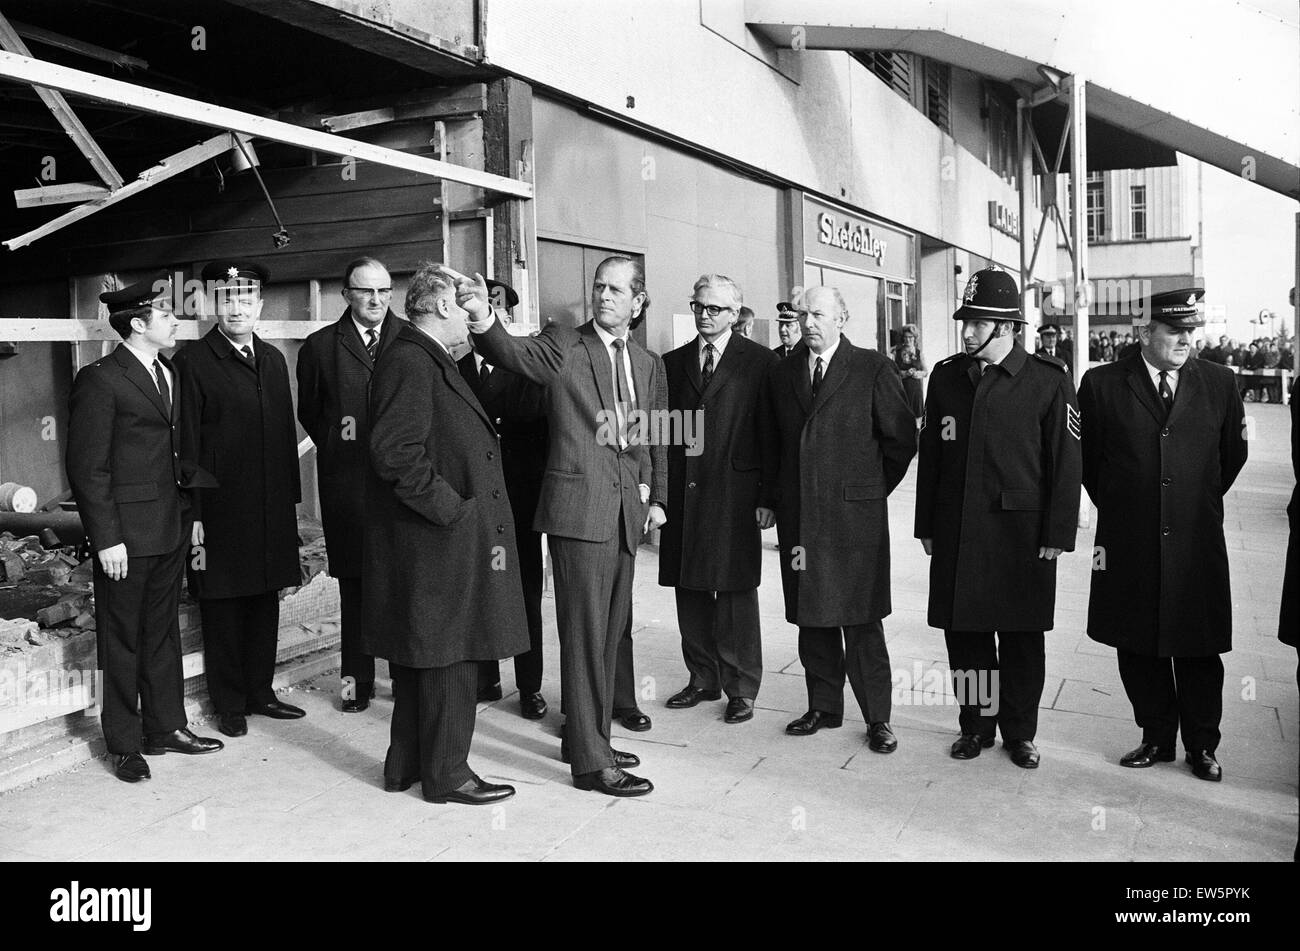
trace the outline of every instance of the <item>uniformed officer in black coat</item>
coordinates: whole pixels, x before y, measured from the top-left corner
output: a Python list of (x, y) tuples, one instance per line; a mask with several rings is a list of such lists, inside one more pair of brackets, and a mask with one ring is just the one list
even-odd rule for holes
[(1060, 344), (1061, 331), (1058, 324), (1049, 323), (1041, 326), (1038, 331), (1040, 346), (1035, 352), (1040, 355), (1051, 357), (1064, 363), (1068, 372), (1072, 373), (1073, 365), (1073, 347)]
[(797, 310), (794, 304), (788, 301), (782, 301), (777, 304), (777, 330), (780, 343), (772, 349), (782, 359), (790, 355), (801, 340), (801, 334)]
[[(544, 388), (507, 369), (489, 364), (472, 349), (457, 362), (461, 374), (495, 426), (500, 439), (501, 459), (507, 493), (514, 516), (516, 548), (522, 583), (530, 649), (513, 657), (521, 715), (527, 719), (542, 719), (549, 709), (541, 691), (543, 671), (543, 627), (541, 607), (544, 579), (541, 534), (533, 529), (549, 448)], [(519, 303), (518, 293), (506, 283), (490, 280), (486, 282), (492, 307), (503, 324), (512, 322), (511, 310)], [(485, 660), (478, 663), (478, 700), (490, 701), (502, 699), (498, 660)]]
[(375, 676), (375, 660), (358, 649), (367, 618), (363, 610), (362, 554), (364, 533), (363, 494), (369, 459), (368, 397), (375, 363), (396, 337), (403, 320), (391, 311), (392, 281), (383, 263), (366, 256), (347, 263), (342, 294), (349, 306), (336, 323), (312, 334), (303, 343), (297, 360), (298, 418), (315, 445), (321, 515), (325, 535), (329, 575), (338, 579), (341, 607), (342, 712), (361, 712), (369, 707)]
[(223, 749), (220, 740), (198, 737), (187, 728), (178, 609), (181, 578), (190, 534), (190, 487), (212, 482), (179, 459), (177, 369), (160, 351), (175, 345), (176, 323), (171, 300), (172, 286), (164, 273), (146, 280), (99, 297), (109, 308), (109, 322), (125, 343), (79, 372), (72, 387), (66, 457), (67, 475), (92, 550), (98, 660), (103, 676), (101, 724), (116, 776), (127, 783), (150, 779), (150, 769), (141, 754), (206, 753)]
[(919, 449), (915, 534), (931, 557), (928, 623), (944, 630), (960, 715), (960, 736), (950, 750), (955, 759), (972, 759), (994, 743), (995, 727), (1001, 727), (1004, 746), (1017, 766), (1036, 769), (1040, 758), (1034, 742), (1045, 675), (1044, 631), (1053, 628), (1058, 554), (1074, 549), (1079, 509), (1081, 471), (1080, 424), (1074, 388), (1065, 366), (1053, 356), (1027, 353), (1015, 334), (1025, 324), (1016, 279), (996, 265), (973, 274), (954, 318), (962, 321), (965, 352), (938, 363), (931, 376)]
[(1234, 374), (1224, 366), (1191, 358), (1193, 330), (1205, 322), (1196, 305), (1205, 291), (1196, 288), (1157, 294), (1140, 304), (1150, 322), (1138, 327), (1140, 350), (1111, 364), (1090, 369), (1080, 384), (1084, 485), (1099, 512), (1088, 616), (1088, 634), (1092, 639), (1117, 648), (1120, 675), (1143, 735), (1141, 744), (1121, 759), (1121, 765), (1139, 768), (1174, 760), (1176, 735), (1181, 730), (1187, 760), (1198, 778), (1219, 782), (1222, 773), (1215, 754), (1220, 738), (1224, 669), (1220, 655), (1231, 650), (1231, 600), (1229, 570), (1223, 527), (1223, 498), (1248, 458), (1242, 405)]
[(182, 395), (181, 414), (182, 456), (215, 475), (220, 487), (196, 492), (192, 541), (195, 551), (187, 568), (190, 592), (199, 602), (203, 631), (206, 680), (222, 734), (234, 737), (246, 734), (246, 713), (291, 720), (305, 715), (302, 709), (278, 700), (272, 688), (279, 617), (278, 590), (301, 584), (295, 504), (301, 500), (295, 421), (286, 360), (280, 352), (253, 333), (262, 308), (261, 288), (269, 275), (256, 261), (216, 260), (204, 267), (201, 277), (214, 296), (218, 325), (178, 354)]

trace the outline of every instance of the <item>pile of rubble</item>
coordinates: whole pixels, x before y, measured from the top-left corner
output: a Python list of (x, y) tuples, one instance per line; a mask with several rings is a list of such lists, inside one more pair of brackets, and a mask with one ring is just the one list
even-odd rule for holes
[[(65, 629), (72, 631), (94, 631), (95, 624), (91, 561), (77, 561), (75, 548), (64, 546), (46, 548), (38, 536), (15, 537), (12, 533), (0, 533), (0, 587), (7, 595), (0, 603), (0, 646), (20, 649), (23, 644), (38, 645), (43, 643), (40, 630)], [(20, 615), (8, 619), (7, 614)]]

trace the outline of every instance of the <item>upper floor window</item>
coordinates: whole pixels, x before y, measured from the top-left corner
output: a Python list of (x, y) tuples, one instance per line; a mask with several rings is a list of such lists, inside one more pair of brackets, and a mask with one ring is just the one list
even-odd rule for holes
[(1136, 240), (1147, 239), (1147, 216), (1146, 185), (1135, 185), (1130, 187), (1131, 237)]
[(1092, 172), (1088, 174), (1086, 185), (1086, 223), (1087, 241), (1091, 243), (1106, 240), (1107, 235), (1106, 226), (1105, 186), (1103, 174), (1099, 172)]

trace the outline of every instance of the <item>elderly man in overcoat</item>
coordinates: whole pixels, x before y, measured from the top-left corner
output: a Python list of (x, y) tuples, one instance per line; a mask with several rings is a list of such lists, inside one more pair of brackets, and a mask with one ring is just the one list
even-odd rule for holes
[(348, 307), (335, 323), (310, 335), (304, 342), (297, 360), (298, 418), (315, 445), (321, 515), (327, 550), (329, 575), (338, 579), (341, 607), (341, 645), (342, 711), (352, 713), (367, 710), (374, 688), (375, 660), (358, 649), (366, 617), (362, 608), (363, 489), (369, 462), (368, 396), (375, 363), (395, 338), (402, 322), (390, 309), (392, 280), (384, 265), (372, 257), (360, 257), (345, 265), (342, 293)]
[(1080, 385), (1084, 485), (1099, 513), (1086, 632), (1092, 639), (1117, 648), (1120, 675), (1143, 735), (1141, 744), (1120, 759), (1124, 767), (1143, 768), (1175, 759), (1175, 740), (1181, 731), (1187, 761), (1198, 778), (1218, 782), (1223, 775), (1215, 753), (1220, 740), (1224, 670), (1220, 655), (1231, 650), (1232, 608), (1228, 559), (1223, 529), (1223, 498), (1248, 459), (1243, 406), (1232, 372), (1209, 361), (1190, 359), (1193, 330), (1205, 323), (1197, 305), (1204, 291), (1196, 288), (1156, 294), (1139, 305), (1149, 321), (1138, 328), (1140, 349), (1114, 363), (1089, 370)]
[(931, 559), (928, 622), (944, 631), (956, 696), (960, 705), (960, 736), (950, 750), (954, 759), (972, 759), (994, 743), (995, 730), (1000, 726), (1004, 745), (1017, 767), (1037, 768), (1041, 757), (1034, 743), (1045, 676), (1045, 631), (1053, 628), (1058, 554), (1074, 549), (1079, 509), (1081, 471), (1079, 418), (1074, 389), (1066, 368), (1054, 355), (1028, 354), (1015, 333), (1025, 323), (1015, 278), (993, 266), (973, 274), (954, 320), (961, 320), (964, 352), (938, 363), (931, 376), (919, 446), (915, 532)]
[(465, 313), (456, 303), (454, 279), (439, 266), (425, 265), (410, 280), (405, 307), (410, 326), (403, 326), (372, 378), (370, 412), (370, 471), (365, 490), (364, 609), (369, 620), (359, 646), (369, 654), (388, 659), (395, 686), (390, 745), (383, 770), (387, 791), (404, 791), (419, 780), (425, 798), (437, 803), (489, 804), (514, 795), (513, 787), (483, 782), (467, 764), (474, 728), (478, 662), (512, 656), (529, 648), (514, 530), (495, 426), (461, 375), (449, 351), (467, 341)]
[(215, 476), (219, 486), (194, 493), (192, 553), (188, 566), (188, 588), (199, 603), (203, 631), (205, 675), (221, 733), (235, 738), (246, 734), (248, 713), (284, 720), (304, 717), (303, 709), (279, 700), (273, 689), (279, 619), (279, 590), (301, 584), (296, 513), (301, 497), (297, 436), (287, 363), (283, 353), (254, 333), (263, 307), (262, 289), (270, 274), (259, 262), (224, 259), (208, 263), (201, 273), (215, 299), (218, 326), (179, 352), (181, 457)]
[(805, 671), (809, 710), (785, 728), (790, 735), (806, 735), (842, 725), (845, 672), (867, 723), (870, 749), (890, 754), (898, 745), (889, 723), (892, 680), (882, 621), (891, 611), (887, 497), (903, 478), (916, 450), (916, 426), (899, 378), (888, 359), (875, 351), (854, 346), (841, 331), (849, 316), (842, 294), (834, 287), (812, 287), (801, 296), (798, 308), (805, 348), (773, 366), (767, 374), (765, 409), (764, 508), (776, 515), (787, 621), (799, 626), (799, 655)]
[(699, 336), (664, 356), (669, 408), (681, 429), (681, 437), (670, 442), (668, 454), (668, 509), (682, 514), (665, 525), (660, 536), (659, 584), (675, 589), (678, 622), (689, 682), (666, 703), (677, 710), (728, 695), (724, 721), (735, 724), (751, 719), (763, 672), (757, 586), (761, 578), (761, 529), (772, 525), (759, 519), (761, 454), (758, 420), (762, 389), (768, 369), (780, 360), (775, 353), (733, 332), (742, 301), (740, 287), (723, 275), (705, 274), (695, 282), (691, 304)]

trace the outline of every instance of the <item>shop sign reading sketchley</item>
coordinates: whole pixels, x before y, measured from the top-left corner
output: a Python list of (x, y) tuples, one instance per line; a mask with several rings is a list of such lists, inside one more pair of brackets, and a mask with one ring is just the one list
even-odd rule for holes
[(850, 251), (875, 259), (877, 265), (883, 265), (887, 242), (873, 234), (871, 226), (867, 224), (839, 218), (834, 214), (823, 211), (818, 214), (818, 236), (820, 243)]
[(912, 235), (848, 212), (805, 195), (804, 202), (804, 252), (807, 258), (829, 263), (887, 274), (906, 280), (913, 276), (912, 255)]

